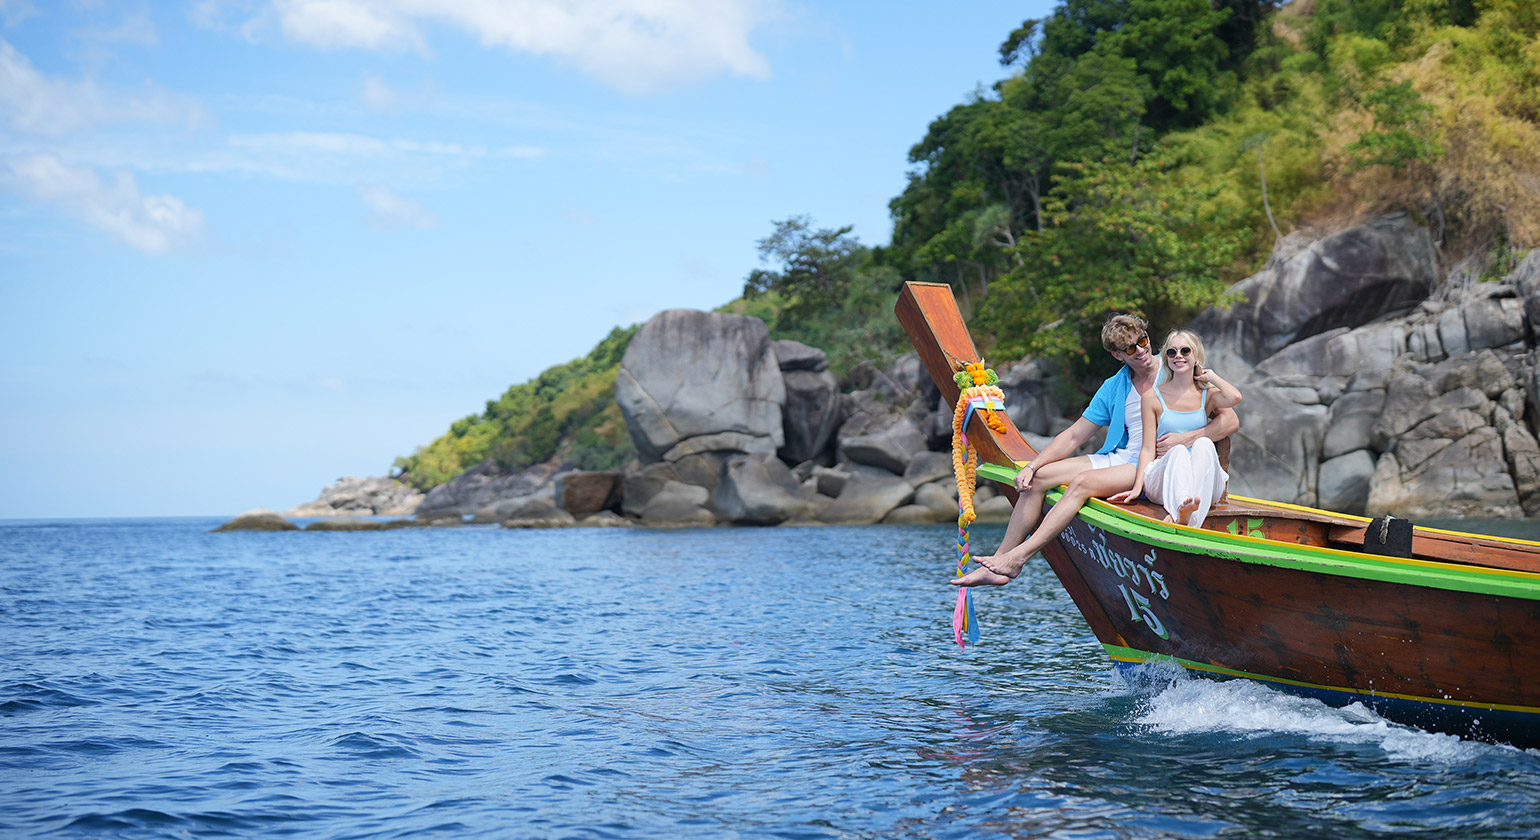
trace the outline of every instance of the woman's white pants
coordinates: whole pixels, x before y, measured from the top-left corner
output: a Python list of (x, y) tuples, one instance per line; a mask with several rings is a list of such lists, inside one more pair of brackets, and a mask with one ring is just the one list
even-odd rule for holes
[(1145, 494), (1151, 500), (1164, 506), (1175, 522), (1180, 520), (1178, 508), (1183, 499), (1196, 498), (1199, 505), (1186, 523), (1193, 527), (1201, 527), (1214, 501), (1223, 495), (1228, 477), (1220, 467), (1218, 455), (1213, 442), (1205, 437), (1200, 437), (1190, 446), (1175, 446), (1147, 467), (1145, 478)]

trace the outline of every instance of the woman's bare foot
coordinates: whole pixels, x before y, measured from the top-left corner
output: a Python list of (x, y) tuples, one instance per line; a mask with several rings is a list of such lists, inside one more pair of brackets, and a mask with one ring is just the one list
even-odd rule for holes
[(1194, 497), (1189, 497), (1182, 500), (1178, 507), (1178, 520), (1180, 524), (1187, 525), (1192, 515), (1198, 508), (1200, 504), (1199, 500)]
[(982, 585), (991, 585), (998, 586), (1005, 585), (1011, 582), (1011, 578), (996, 573), (985, 567), (981, 566), (961, 577), (955, 577), (948, 582), (955, 586), (964, 586), (968, 587)]

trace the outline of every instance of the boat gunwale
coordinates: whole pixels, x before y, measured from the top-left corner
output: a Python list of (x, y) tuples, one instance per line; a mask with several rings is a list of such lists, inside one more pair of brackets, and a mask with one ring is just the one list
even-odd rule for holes
[[(1093, 497), (1078, 513), (1082, 520), (1130, 539), (1155, 547), (1230, 559), (1250, 564), (1469, 593), (1540, 601), (1540, 573), (1434, 560), (1377, 555), (1326, 546), (1310, 545), (1210, 530), (1159, 521)], [(979, 464), (978, 474), (988, 479), (1009, 482), (1014, 471), (1002, 465)], [(1050, 499), (1056, 501), (1062, 494), (1057, 490), (1049, 492)]]

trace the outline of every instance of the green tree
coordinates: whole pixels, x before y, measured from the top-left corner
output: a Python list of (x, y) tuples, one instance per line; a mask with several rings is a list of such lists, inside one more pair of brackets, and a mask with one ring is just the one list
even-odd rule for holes
[(851, 234), (852, 227), (813, 229), (811, 218), (802, 215), (775, 222), (775, 231), (757, 242), (757, 250), (761, 261), (774, 264), (773, 268), (759, 268), (752, 270), (744, 284), (744, 295), (751, 298), (769, 292), (775, 292), (791, 300), (788, 309), (818, 311), (843, 299), (855, 267), (864, 259), (865, 250)]
[(1210, 203), (1214, 191), (1182, 184), (1174, 179), (1175, 166), (1159, 157), (1146, 156), (1133, 163), (1115, 160), (1060, 165), (1059, 181), (1044, 206), (1049, 223), (1042, 232), (1028, 232), (1017, 250), (1022, 263), (997, 281), (979, 314), (982, 325), (998, 342), (994, 352), (1008, 356), (1028, 354), (1076, 359), (1094, 366), (1102, 357), (1086, 351), (1099, 345), (1099, 327), (1106, 316), (1113, 311), (1137, 311), (1158, 325), (1179, 324), (1216, 299), (1227, 285), (1224, 276), (1245, 238), (1229, 229), (1225, 212)]

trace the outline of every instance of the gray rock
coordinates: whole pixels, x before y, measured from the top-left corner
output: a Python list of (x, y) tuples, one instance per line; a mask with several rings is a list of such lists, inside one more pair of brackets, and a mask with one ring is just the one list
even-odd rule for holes
[(370, 519), (364, 519), (357, 516), (335, 516), (317, 520), (306, 525), (304, 530), (311, 531), (369, 531), (392, 530), (398, 526), (390, 522)]
[(1349, 391), (1332, 403), (1330, 417), (1322, 449), (1322, 458), (1332, 459), (1354, 451), (1368, 448), (1371, 444), (1371, 430), (1383, 411), (1385, 402), (1385, 390)]
[(610, 510), (602, 510), (581, 518), (575, 523), (580, 527), (634, 527), (634, 523)]
[(364, 478), (347, 476), (324, 488), (314, 501), (289, 509), (284, 515), (292, 517), (328, 517), (342, 515), (370, 516), (374, 515), (407, 516), (414, 514), (426, 496), (419, 490), (390, 477), (372, 477)]
[(504, 499), (479, 509), (472, 520), (472, 524), (483, 524), (502, 523), (511, 519), (530, 520), (548, 519), (562, 512), (557, 502), (554, 485), (548, 485), (530, 494)]
[(550, 514), (542, 516), (516, 516), (508, 519), (502, 523), (503, 528), (520, 529), (540, 529), (572, 527), (577, 524), (576, 518), (566, 511), (556, 510)]
[(558, 506), (580, 519), (591, 514), (617, 507), (620, 501), (623, 486), (621, 473), (612, 471), (575, 471), (560, 474), (555, 478), (554, 497)]
[(659, 313), (640, 328), (625, 352), (616, 380), (617, 402), (643, 461), (676, 460), (686, 455), (710, 451), (773, 453), (785, 443), (781, 416), (786, 397), (781, 369), (763, 321), (746, 316), (678, 309)]
[(1358, 515), (1363, 513), (1368, 500), (1372, 476), (1375, 471), (1375, 460), (1368, 451), (1361, 449), (1322, 462), (1319, 469), (1317, 492), (1319, 506), (1329, 510)]
[(905, 417), (900, 417), (891, 425), (865, 434), (849, 437), (841, 437), (837, 450), (841, 459), (856, 463), (879, 467), (895, 474), (903, 474), (910, 463), (918, 453), (927, 451), (927, 440), (921, 428)]
[(915, 454), (903, 473), (903, 477), (913, 486), (917, 487), (941, 479), (955, 479), (951, 452), (922, 451)]
[(828, 366), (827, 354), (821, 349), (793, 340), (774, 340), (771, 345), (781, 372), (794, 371), (802, 371), (819, 372), (827, 370)]
[(720, 520), (741, 525), (775, 525), (790, 519), (807, 518), (812, 510), (808, 502), (802, 497), (799, 486), (791, 472), (782, 461), (773, 456), (737, 455), (728, 460), (723, 478), (717, 490), (713, 507)]
[(798, 463), (819, 457), (828, 449), (839, 420), (840, 410), (840, 393), (836, 377), (827, 370), (794, 370), (783, 370), (786, 398), (782, 420), (785, 442), (778, 453), (782, 459), (790, 463)]
[(959, 513), (957, 488), (954, 483), (948, 480), (925, 484), (916, 488), (913, 503), (930, 509), (945, 520), (955, 520)]
[(975, 503), (976, 522), (1008, 522), (1012, 514), (1013, 506), (1009, 499), (1002, 495), (997, 495)]
[(1435, 250), (1428, 232), (1398, 213), (1311, 243), (1291, 255), (1277, 255), (1263, 271), (1236, 284), (1227, 295), (1228, 308), (1218, 307), (1203, 312), (1192, 325), (1207, 341), (1209, 363), (1233, 381), (1244, 381), (1251, 367), (1294, 342), (1341, 327), (1356, 327), (1392, 312), (1406, 310), (1428, 296), (1437, 278)]
[(823, 522), (833, 524), (879, 523), (890, 511), (909, 502), (914, 498), (915, 490), (908, 482), (895, 475), (880, 478), (868, 473), (856, 473), (847, 481), (838, 497), (820, 505), (813, 514)]
[(300, 530), (299, 526), (285, 519), (274, 510), (259, 508), (247, 511), (215, 528), (211, 532), (246, 531), (283, 531)]
[(1399, 463), (1398, 476), (1383, 475), (1385, 457), (1377, 467), (1370, 495), (1369, 514), (1388, 512), (1409, 517), (1478, 516), (1496, 518), (1518, 518), (1524, 514), (1504, 457), (1500, 437), (1494, 429), (1484, 426), (1444, 447), (1420, 464)]
[(626, 517), (639, 518), (644, 507), (670, 481), (678, 482), (680, 477), (672, 464), (659, 462), (645, 466), (636, 472), (626, 474), (622, 480), (622, 497), (621, 510)]
[(716, 516), (708, 507), (711, 493), (702, 487), (675, 481), (667, 481), (661, 489), (648, 500), (641, 510), (639, 517), (643, 524), (655, 526), (662, 525), (678, 525), (701, 526), (716, 524)]
[(846, 470), (832, 468), (816, 467), (812, 472), (811, 478), (819, 494), (833, 498), (838, 497), (853, 474)]
[(1239, 432), (1232, 436), (1230, 493), (1298, 504), (1315, 505), (1316, 478), (1327, 420), (1327, 409), (1322, 406), (1303, 406), (1281, 397), (1265, 386), (1250, 386), (1245, 391), (1244, 414)]
[[(996, 367), (1000, 387), (1005, 397), (1005, 411), (1019, 430), (1039, 435), (1051, 436), (1054, 421), (1063, 411), (1054, 393), (1052, 373), (1043, 360), (1029, 360)], [(952, 411), (950, 406), (945, 414), (946, 430), (950, 436)]]
[[(1532, 517), (1540, 515), (1540, 444), (1522, 423), (1510, 421), (1499, 424), (1498, 431), (1501, 437), (1505, 459), (1515, 483), (1515, 488), (1526, 516)], [(1506, 420), (1507, 410), (1499, 408), (1504, 414)]]
[(883, 524), (931, 524), (948, 521), (951, 517), (940, 514), (924, 505), (910, 504), (901, 506), (892, 510), (881, 520)]
[(1328, 331), (1290, 345), (1258, 364), (1253, 378), (1259, 375), (1277, 378), (1287, 376), (1310, 377), (1309, 387), (1315, 388), (1314, 380), (1328, 376), (1350, 377), (1366, 369), (1388, 369), (1406, 349), (1406, 327), (1399, 322), (1384, 322), (1350, 330), (1345, 328)]
[(548, 484), (563, 465), (559, 457), (547, 462), (532, 466), (518, 473), (507, 474), (490, 458), (452, 480), (431, 489), (416, 510), (417, 516), (429, 518), (451, 515), (472, 514), (500, 501), (529, 495)]

